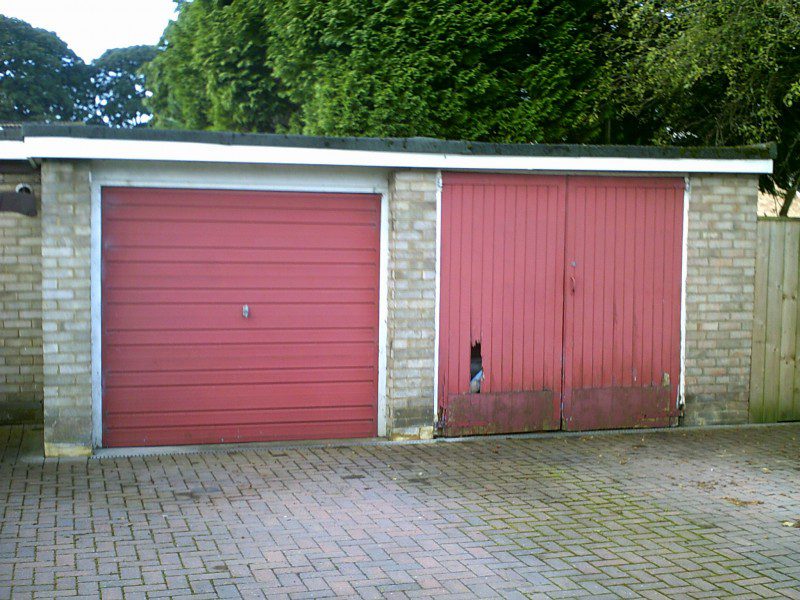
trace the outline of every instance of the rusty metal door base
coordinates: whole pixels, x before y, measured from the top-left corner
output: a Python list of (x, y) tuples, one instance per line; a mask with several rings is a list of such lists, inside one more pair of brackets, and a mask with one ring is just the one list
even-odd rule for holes
[(453, 437), (507, 433), (517, 433), (558, 430), (560, 426), (560, 415), (554, 412), (553, 393), (550, 389), (532, 392), (480, 393), (454, 394), (449, 396), (447, 405), (440, 422), (441, 434), (446, 437)]
[(670, 386), (648, 386), (646, 387), (616, 387), (581, 389), (572, 390), (572, 398), (564, 403), (562, 429), (568, 431), (583, 431), (608, 429), (646, 428), (667, 427), (677, 425), (677, 410), (671, 407), (672, 390)]

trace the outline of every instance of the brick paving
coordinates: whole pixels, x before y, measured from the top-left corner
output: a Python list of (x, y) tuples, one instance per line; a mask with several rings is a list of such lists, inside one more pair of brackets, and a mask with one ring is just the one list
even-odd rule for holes
[(455, 443), (329, 447), (256, 448), (225, 452), (43, 461), (30, 456), (30, 440), (17, 427), (0, 430), (0, 598), (150, 598), (190, 596), (209, 598), (417, 598), (506, 597), (510, 598), (621, 597), (667, 598), (800, 597), (800, 528), (782, 526), (783, 521), (800, 519), (800, 424), (778, 426), (596, 435), (480, 439)]

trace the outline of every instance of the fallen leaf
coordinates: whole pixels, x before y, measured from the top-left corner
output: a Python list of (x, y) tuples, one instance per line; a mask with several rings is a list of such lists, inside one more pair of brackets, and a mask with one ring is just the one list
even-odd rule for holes
[(771, 469), (767, 468), (768, 467), (764, 467), (760, 470), (765, 473), (770, 473), (772, 472)]
[(723, 499), (735, 505), (740, 507), (745, 506), (758, 505), (763, 504), (763, 501), (757, 500), (743, 500), (731, 497), (723, 497)]
[(782, 525), (786, 527), (800, 528), (800, 519), (799, 519), (795, 521), (786, 521), (782, 522)]

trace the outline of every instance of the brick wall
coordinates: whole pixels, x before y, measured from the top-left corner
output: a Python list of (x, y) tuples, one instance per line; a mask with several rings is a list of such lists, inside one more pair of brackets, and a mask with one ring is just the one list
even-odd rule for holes
[(687, 313), (685, 390), (686, 396), (685, 423), (696, 425), (746, 422), (748, 417), (749, 383), (753, 314), (756, 237), (757, 180), (755, 176), (729, 175), (700, 175), (691, 177), (691, 194), (689, 203), (686, 302)]
[(394, 438), (427, 438), (432, 437), (434, 380), (436, 218), (437, 175), (435, 171), (400, 171), (393, 174), (390, 183), (388, 322), (387, 399), (389, 435)]
[[(0, 330), (0, 424), (41, 422), (42, 404), (41, 263), (41, 219), (8, 212), (0, 213), (0, 322), (3, 326)], [(39, 173), (24, 163), (0, 165), (0, 192), (14, 192), (18, 184), (25, 183), (31, 185), (38, 201), (41, 193)]]
[(91, 371), (90, 246), (90, 173), (88, 164), (78, 161), (45, 161), (42, 166), (42, 317), (44, 371), (44, 429), (45, 453), (50, 456), (90, 453), (91, 449), (92, 414)]

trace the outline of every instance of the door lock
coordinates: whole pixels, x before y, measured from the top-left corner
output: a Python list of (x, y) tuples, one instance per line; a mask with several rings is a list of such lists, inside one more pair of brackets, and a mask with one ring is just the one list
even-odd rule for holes
[(242, 316), (245, 318), (249, 318), (250, 310), (248, 305), (246, 303), (242, 308)]

